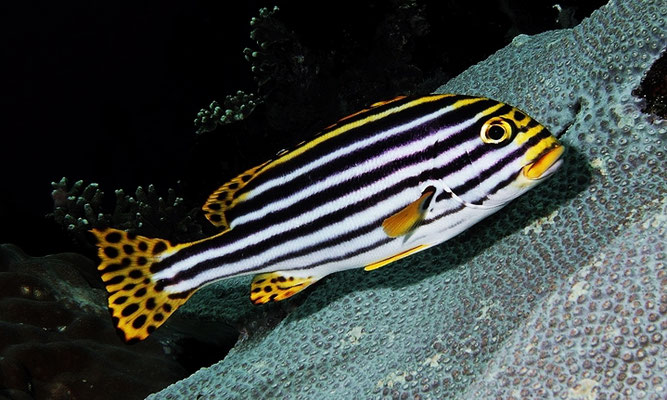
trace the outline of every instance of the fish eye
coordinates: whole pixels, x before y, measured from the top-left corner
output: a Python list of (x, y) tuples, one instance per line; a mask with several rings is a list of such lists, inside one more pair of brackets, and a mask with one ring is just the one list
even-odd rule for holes
[(485, 123), (482, 127), (480, 132), (481, 138), (484, 143), (492, 144), (496, 144), (504, 142), (512, 136), (512, 126), (505, 120), (501, 118), (497, 117), (491, 119)]

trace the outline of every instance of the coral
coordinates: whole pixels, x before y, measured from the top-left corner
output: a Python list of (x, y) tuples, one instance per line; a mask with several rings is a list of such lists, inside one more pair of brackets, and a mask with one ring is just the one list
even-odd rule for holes
[(111, 226), (152, 237), (161, 237), (178, 242), (190, 241), (203, 237), (202, 227), (197, 218), (198, 208), (188, 207), (182, 198), (177, 196), (175, 190), (170, 188), (166, 198), (160, 197), (154, 185), (149, 185), (146, 191), (141, 186), (136, 189), (134, 196), (128, 195), (121, 188), (115, 191), (116, 199), (112, 213), (104, 212), (104, 194), (94, 182), (84, 187), (83, 181), (79, 180), (69, 188), (66, 177), (58, 182), (52, 182), (52, 197), (54, 201), (54, 212), (48, 215), (61, 225), (80, 243), (85, 244), (90, 242), (85, 233), (92, 228), (102, 228)]
[(0, 245), (0, 323), (2, 330), (0, 347), (0, 398), (66, 399), (71, 398), (117, 398), (118, 388), (123, 387), (126, 398), (139, 398), (185, 375), (185, 369), (165, 354), (159, 341), (129, 349), (116, 336), (105, 305), (105, 294), (95, 273), (92, 260), (72, 253), (36, 258), (29, 257), (12, 245)]
[[(362, 15), (372, 15), (372, 20), (356, 24), (342, 19), (340, 24), (335, 23), (329, 28), (311, 29), (318, 15), (302, 16), (313, 13), (291, 4), (285, 4), (286, 13), (276, 7), (260, 9), (258, 15), (250, 20), (250, 37), (254, 44), (244, 49), (243, 54), (248, 63), (256, 86), (251, 94), (241, 91), (221, 102), (215, 101), (196, 115), (195, 126), (199, 134), (211, 131), (231, 122), (247, 119), (258, 105), (263, 105), (260, 115), (252, 116), (261, 121), (261, 128), (250, 133), (255, 136), (264, 135), (268, 129), (275, 136), (288, 136), (293, 144), (303, 139), (301, 130), (305, 127), (323, 128), (336, 118), (354, 111), (377, 100), (408, 92), (423, 80), (423, 74), (411, 54), (415, 48), (417, 39), (424, 37), (428, 31), (428, 24), (423, 16), (423, 8), (410, 1), (399, 1), (365, 4), (363, 10), (359, 10)], [(347, 7), (338, 5), (317, 5), (312, 11), (333, 20), (334, 16), (326, 15), (328, 11), (339, 13)], [(368, 32), (352, 34), (360, 26), (366, 28)], [(334, 93), (339, 97), (323, 96), (322, 93)], [(373, 35), (375, 40), (369, 41), (366, 35)], [(318, 37), (312, 37), (312, 32), (319, 32)], [(431, 82), (430, 91), (435, 85)]]
[(579, 270), (562, 283), (550, 296), (533, 311), (531, 316), (494, 357), (484, 372), (461, 398), (510, 398), (517, 392), (521, 398), (552, 398), (565, 395), (572, 399), (614, 398), (663, 398), (667, 390), (666, 338), (667, 326), (667, 294), (664, 289), (667, 284), (667, 271), (664, 264), (667, 205), (663, 198), (662, 202), (656, 200), (650, 205), (658, 211), (644, 220), (623, 227), (622, 232), (598, 254), (585, 261)]
[(31, 258), (14, 245), (0, 245), (0, 374), (0, 399), (116, 399), (120, 396), (124, 399), (140, 399), (197, 369), (206, 366), (224, 356), (238, 336), (236, 331), (223, 324), (182, 319), (151, 340), (128, 347), (115, 333), (106, 305), (106, 293), (92, 261), (78, 254), (67, 253)]
[(218, 125), (227, 124), (245, 119), (249, 114), (253, 112), (258, 102), (257, 96), (251, 93), (247, 94), (242, 91), (238, 91), (235, 95), (227, 95), (221, 106), (215, 99), (209, 106), (208, 109), (204, 109), (200, 110), (194, 122), (196, 129), (196, 135), (215, 130)]
[[(626, 2), (613, 0), (574, 28), (515, 38), (511, 44), (437, 90), (486, 95), (521, 107), (560, 135), (569, 148), (564, 167), (550, 181), (514, 202), (496, 215), (441, 246), (370, 273), (358, 270), (336, 274), (297, 298), (301, 303), (276, 326), (241, 341), (224, 360), (148, 398), (152, 399), (273, 397), (278, 398), (454, 398), (486, 397), (511, 398), (550, 396), (562, 398), (664, 398), (666, 309), (664, 260), (665, 170), (665, 121), (641, 112), (641, 102), (631, 94), (655, 60), (665, 51), (667, 10), (663, 1)], [(235, 322), (230, 302), (218, 298), (240, 286), (236, 280), (211, 286), (192, 298), (188, 312), (226, 315)]]

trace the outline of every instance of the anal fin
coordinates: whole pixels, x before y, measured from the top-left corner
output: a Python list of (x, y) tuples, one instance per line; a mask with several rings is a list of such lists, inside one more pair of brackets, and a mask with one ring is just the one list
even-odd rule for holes
[(301, 277), (293, 276), (292, 271), (278, 271), (274, 272), (259, 274), (254, 277), (251, 286), (250, 301), (256, 305), (274, 301), (280, 301), (286, 299), (303, 290), (320, 279), (322, 276), (313, 276)]
[(426, 248), (431, 247), (428, 245), (420, 245), (402, 252), (395, 255), (379, 261), (370, 264), (364, 267), (364, 271), (369, 271), (377, 269), (415, 253)]

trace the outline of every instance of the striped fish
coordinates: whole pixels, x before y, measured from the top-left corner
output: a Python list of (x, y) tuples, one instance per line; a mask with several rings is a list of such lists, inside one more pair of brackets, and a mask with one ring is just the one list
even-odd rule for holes
[(357, 267), (373, 270), (449, 239), (496, 211), (552, 174), (560, 166), (563, 147), (546, 128), (516, 108), (487, 98), (446, 94), (421, 97), (401, 97), (374, 105), (337, 122), (309, 141), (243, 173), (213, 192), (203, 207), (206, 217), (222, 231), (209, 238), (189, 243), (173, 244), (165, 240), (137, 236), (116, 229), (93, 230), (98, 240), (101, 274), (110, 295), (109, 304), (115, 324), (126, 341), (142, 340), (159, 326), (198, 289), (212, 282), (235, 276), (254, 274), (249, 299), (255, 304), (282, 300), (299, 292), (328, 274)]

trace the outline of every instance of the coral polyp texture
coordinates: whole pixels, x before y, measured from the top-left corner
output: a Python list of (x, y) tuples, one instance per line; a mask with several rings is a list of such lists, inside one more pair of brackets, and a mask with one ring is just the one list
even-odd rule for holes
[[(437, 91), (485, 95), (520, 107), (559, 135), (569, 149), (562, 169), (546, 183), (452, 241), (376, 271), (355, 270), (334, 275), (297, 300), (303, 302), (274, 327), (240, 341), (224, 360), (148, 397), (152, 399), (201, 398), (396, 398), (401, 399), (486, 398), (661, 399), (667, 397), (667, 332), (664, 253), (666, 175), (665, 160), (666, 121), (641, 111), (641, 101), (632, 95), (649, 68), (665, 52), (667, 7), (663, 0), (638, 2), (612, 1), (574, 28), (515, 38), (513, 43), (444, 85)], [(192, 299), (187, 313), (232, 315), (219, 294), (230, 290), (227, 283), (215, 284)]]

